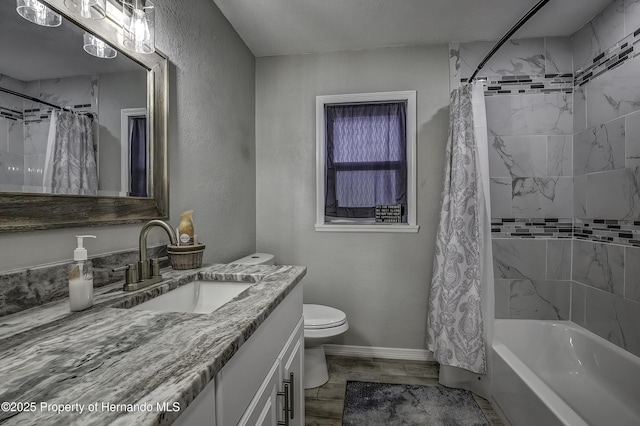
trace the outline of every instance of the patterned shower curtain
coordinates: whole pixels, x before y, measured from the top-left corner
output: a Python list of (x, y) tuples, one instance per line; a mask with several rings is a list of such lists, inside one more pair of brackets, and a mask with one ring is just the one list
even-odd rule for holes
[(98, 189), (98, 181), (96, 157), (96, 148), (93, 135), (92, 118), (86, 114), (81, 114), (68, 111), (53, 111), (51, 118), (50, 132), (45, 169), (45, 186), (50, 188), (53, 193), (68, 194), (95, 195)]
[(483, 318), (481, 281), (484, 260), (481, 251), (483, 247), (483, 225), (480, 221), (480, 215), (484, 208), (483, 192), (474, 125), (471, 95), (472, 87), (465, 85), (452, 92), (450, 102), (450, 124), (447, 148), (445, 184), (442, 194), (442, 205), (437, 236), (433, 275), (429, 297), (427, 327), (427, 346), (441, 365), (458, 367), (479, 374), (484, 374), (488, 371), (483, 328)]

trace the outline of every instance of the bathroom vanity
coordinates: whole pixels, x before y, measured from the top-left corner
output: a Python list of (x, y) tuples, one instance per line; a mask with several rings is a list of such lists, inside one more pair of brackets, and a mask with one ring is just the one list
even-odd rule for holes
[(178, 418), (174, 425), (196, 425), (211, 424), (210, 419), (215, 418), (217, 425), (272, 425), (281, 424), (304, 426), (304, 391), (302, 377), (304, 362), (303, 352), (304, 344), (302, 309), (302, 287), (298, 286), (285, 298), (271, 315), (263, 322), (249, 339), (216, 375), (215, 380), (210, 383)]
[[(304, 424), (302, 286), (298, 285), (307, 270), (303, 267), (287, 266), (215, 265), (198, 270), (182, 271), (164, 271), (165, 281), (139, 291), (124, 293), (120, 283), (96, 289), (96, 305), (86, 311), (70, 313), (66, 299), (0, 318), (0, 400), (16, 403), (7, 410), (0, 411), (0, 424), (172, 424), (247, 425)], [(198, 279), (255, 283), (210, 314), (135, 310), (130, 308)]]

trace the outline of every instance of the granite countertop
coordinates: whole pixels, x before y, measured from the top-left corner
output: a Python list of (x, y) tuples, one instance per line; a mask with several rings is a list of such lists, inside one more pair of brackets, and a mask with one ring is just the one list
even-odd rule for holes
[[(183, 271), (163, 270), (164, 282), (135, 292), (123, 292), (121, 282), (96, 289), (94, 307), (81, 312), (69, 312), (68, 298), (0, 318), (0, 402), (14, 402), (8, 411), (4, 405), (0, 411), (0, 424), (156, 425), (172, 423), (180, 413), (170, 410), (178, 405), (182, 412), (258, 327), (305, 275), (306, 268), (298, 266), (272, 266), (228, 265), (217, 264), (196, 270)], [(237, 297), (210, 314), (170, 313), (121, 309), (133, 306), (196, 279), (257, 282)]]

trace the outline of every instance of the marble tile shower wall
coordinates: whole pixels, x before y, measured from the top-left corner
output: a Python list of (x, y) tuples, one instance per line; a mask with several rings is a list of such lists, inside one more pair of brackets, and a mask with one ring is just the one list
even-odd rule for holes
[[(571, 38), (521, 40), (507, 44), (479, 75), (487, 77), (490, 86), (485, 90), (489, 136), (493, 244), (496, 285), (496, 318), (570, 319), (640, 357), (640, 240), (640, 56), (640, 0), (616, 0)], [(469, 76), (492, 43), (470, 43), (451, 46), (452, 87)], [(568, 75), (575, 76), (572, 93), (558, 83)]]
[[(489, 158), (496, 303), (496, 318), (541, 319), (570, 319), (571, 299), (571, 245), (573, 214), (573, 99), (571, 39), (567, 38), (543, 38), (509, 41), (497, 53), (479, 74), (490, 82), (485, 88), (489, 146)], [(477, 65), (494, 44), (488, 41), (451, 45), (451, 85), (456, 85), (470, 76)]]
[[(50, 120), (50, 108), (38, 103), (5, 93), (0, 92), (0, 187), (6, 191), (21, 191), (23, 186), (41, 186), (42, 184)], [(97, 112), (98, 78), (90, 75), (50, 80), (37, 81), (25, 83), (0, 74), (0, 86), (62, 106), (67, 106), (76, 110)]]
[(516, 238), (493, 239), (494, 268), (495, 276), (496, 318), (527, 319), (552, 319), (569, 320), (571, 305), (571, 239), (562, 239), (536, 238), (532, 239)]
[[(20, 186), (24, 185), (24, 165), (25, 161), (24, 150), (24, 138), (22, 118), (22, 103), (16, 108), (14, 97), (0, 91), (0, 185)], [(26, 90), (26, 83), (12, 78), (0, 73), (0, 86), (12, 90), (22, 92)]]
[(573, 55), (575, 70), (573, 163), (574, 185), (574, 238), (572, 252), (571, 320), (635, 354), (640, 356), (640, 248), (640, 59), (640, 0), (616, 0), (573, 36)]
[[(486, 87), (486, 105), (489, 136), (489, 152), (492, 214), (493, 218), (516, 219), (573, 218), (572, 196), (573, 192), (572, 163), (573, 127), (573, 87), (557, 77), (572, 75), (571, 39), (567, 37), (513, 40), (506, 43), (478, 74), (499, 85)], [(456, 86), (471, 75), (477, 65), (494, 44), (493, 42), (475, 42), (452, 45), (450, 51), (452, 86)]]

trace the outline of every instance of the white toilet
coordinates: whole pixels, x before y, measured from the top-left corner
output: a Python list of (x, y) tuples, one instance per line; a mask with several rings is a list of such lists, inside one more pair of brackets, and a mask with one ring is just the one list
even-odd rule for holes
[(335, 337), (347, 331), (349, 327), (345, 312), (328, 306), (312, 304), (303, 304), (305, 350), (304, 354), (305, 370), (304, 385), (305, 389), (319, 387), (328, 381), (328, 373), (324, 348), (324, 344), (329, 342)]
[[(321, 386), (328, 381), (328, 373), (325, 354), (323, 345), (335, 337), (347, 331), (349, 327), (345, 313), (337, 309), (323, 305), (309, 304), (303, 305), (305, 347), (304, 356), (304, 388), (308, 389)], [(263, 253), (255, 253), (231, 262), (237, 264), (268, 265), (276, 264), (273, 254)]]

